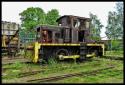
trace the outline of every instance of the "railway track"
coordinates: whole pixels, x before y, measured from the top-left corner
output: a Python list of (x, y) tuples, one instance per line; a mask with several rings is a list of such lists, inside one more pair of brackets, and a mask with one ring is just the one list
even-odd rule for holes
[(11, 69), (16, 69), (16, 67), (12, 67), (10, 68), (2, 68), (2, 71), (5, 71)]
[[(25, 58), (8, 58), (8, 59), (2, 59), (2, 63), (3, 65), (12, 64), (15, 63), (16, 61), (23, 62), (23, 63), (28, 63), (29, 60), (25, 59)], [(104, 58), (104, 59), (110, 59), (110, 60), (123, 60), (124, 58), (122, 56), (118, 56), (116, 57), (116, 56), (108, 56), (108, 55), (101, 56), (100, 58)], [(90, 61), (88, 60), (88, 61)], [(29, 63), (30, 63), (30, 62)]]
[(16, 62), (26, 63), (30, 63), (31, 61), (27, 59), (23, 58), (20, 58), (16, 59), (12, 59), (2, 60), (2, 65), (7, 65), (14, 64)]
[[(34, 71), (30, 72), (32, 71), (28, 72), (20, 73), (18, 77), (19, 78), (28, 76), (37, 74), (38, 73), (47, 71), (54, 69), (52, 70), (56, 70), (60, 68), (60, 70), (69, 69), (67, 68), (72, 69), (74, 69), (79, 67), (83, 67), (83, 65), (76, 66), (70, 67), (72, 66), (63, 66), (56, 68), (58, 67), (52, 67), (48, 69), (47, 67), (49, 66), (46, 65), (42, 66), (42, 68), (43, 69)], [(14, 69), (18, 69), (15, 67), (2, 67), (2, 72), (4, 72), (4, 71), (12, 69), (13, 70)], [(23, 62), (25, 63), (29, 63), (30, 64), (32, 62)], [(11, 62), (11, 64), (12, 64), (12, 63)], [(38, 64), (39, 66), (39, 63)], [(97, 65), (97, 64), (96, 63), (96, 65)], [(51, 69), (51, 68), (52, 68), (53, 69)]]
[[(50, 69), (44, 69), (42, 68), (41, 70), (30, 72), (21, 73), (19, 74), (19, 78), (22, 77), (33, 75), (37, 74), (38, 73), (43, 72), (48, 70), (52, 70)], [(118, 57), (114, 56), (116, 57), (112, 56), (104, 56), (100, 58), (115, 60), (123, 60), (123, 57)], [(2, 68), (2, 72), (3, 71), (11, 69), (15, 69), (15, 67), (11, 67), (13, 68)], [(5, 64), (2, 65), (11, 64), (16, 63), (14, 62), (10, 62), (9, 64), (9, 62)], [(67, 69), (69, 67), (67, 66), (63, 67), (64, 68), (60, 67), (63, 69)], [(83, 67), (83, 65), (81, 66), (72, 67), (72, 68)], [(30, 63), (32, 62), (23, 61), (23, 63)], [(55, 68), (55, 70), (57, 69), (59, 68)], [(20, 58), (19, 57), (19, 59), (20, 59)]]
[[(52, 70), (52, 69), (48, 69), (43, 67), (42, 68), (41, 70), (34, 71), (30, 72), (32, 71), (28, 72), (20, 73), (18, 77), (19, 78), (33, 75), (37, 74), (41, 72), (46, 72), (44, 71)], [(70, 66), (66, 66), (62, 67), (59, 67), (59, 68), (55, 67), (53, 67), (53, 71), (54, 70), (58, 70), (57, 69), (61, 68), (62, 70), (65, 69), (69, 68), (70, 67), (71, 68)], [(2, 68), (2, 72), (3, 71), (11, 69), (16, 69), (16, 67), (12, 67), (10, 68)], [(83, 65), (79, 65), (81, 66), (73, 66), (72, 68), (74, 68), (83, 67)], [(46, 67), (46, 66), (45, 65), (45, 67)]]
[[(81, 72), (70, 74), (66, 74), (58, 76), (55, 76), (47, 78), (36, 79), (32, 80), (28, 80), (27, 82), (49, 82), (59, 80), (66, 78), (68, 78), (76, 76), (83, 76), (96, 75), (98, 73), (99, 73), (104, 70), (114, 68), (114, 66), (112, 66), (105, 68), (96, 70), (89, 72)], [(41, 72), (48, 70), (51, 70), (49, 69), (41, 69), (43, 70), (35, 71), (31, 72), (21, 73), (18, 78), (24, 77), (27, 76), (34, 75)], [(11, 69), (15, 69), (13, 68), (3, 68), (4, 70)], [(69, 67), (68, 65), (66, 68), (66, 66), (63, 68), (61, 69), (65, 69)], [(72, 67), (74, 68), (81, 67), (79, 66), (74, 66), (76, 67)], [(55, 69), (57, 68), (53, 69), (53, 70), (57, 70)], [(84, 66), (82, 65), (81, 65), (82, 67)]]
[[(25, 63), (25, 64), (34, 64), (32, 62), (29, 62), (30, 61), (24, 60), (22, 58), (18, 58), (21, 59), (20, 61), (21, 63)], [(2, 65), (11, 65), (11, 64), (14, 64), (16, 60), (14, 60), (14, 62), (13, 62), (11, 60), (9, 61), (9, 59), (7, 63), (2, 63)], [(3, 70), (14, 69), (14, 67), (11, 68), (2, 68)], [(44, 66), (47, 67), (48, 65), (47, 64), (44, 64), (42, 65), (42, 70), (43, 70)], [(31, 72), (21, 73), (25, 75), (25, 74), (27, 75), (28, 73), (31, 73), (32, 76), (34, 72), (32, 73)], [(86, 62), (89, 62), (93, 60), (86, 60), (85, 62), (80, 62), (80, 63), (86, 63)], [(41, 65), (40, 63), (37, 63), (38, 65)], [(94, 60), (94, 61), (99, 61), (99, 60)], [(64, 66), (65, 68), (67, 68), (67, 66)], [(23, 60), (23, 61), (22, 60)], [(11, 62), (10, 61), (11, 61)], [(22, 62), (21, 61), (22, 61)], [(39, 71), (38, 71), (39, 72)], [(35, 73), (36, 73), (36, 72)]]
[[(37, 71), (28, 72), (22, 73), (19, 74), (19, 78), (22, 77), (33, 75), (37, 74), (38, 73), (43, 72), (48, 70), (52, 70), (50, 69), (44, 69), (42, 66), (42, 69)], [(124, 59), (120, 57), (120, 59), (118, 56), (118, 59), (113, 57), (113, 56), (108, 57), (110, 56), (102, 56), (104, 57), (100, 57), (105, 59), (109, 59), (113, 60), (111, 59), (116, 60), (121, 60)], [(15, 69), (15, 67), (11, 67), (13, 68), (2, 68), (3, 71), (10, 69)], [(60, 67), (63, 69), (67, 69), (69, 67), (67, 66), (63, 66), (65, 67)], [(79, 66), (75, 66), (71, 68), (83, 67), (83, 65)], [(23, 63), (30, 63), (32, 62), (27, 62), (26, 60), (26, 62), (24, 61)], [(9, 64), (13, 64), (14, 62), (10, 63), (6, 63)], [(55, 69), (55, 70), (60, 68), (53, 68)], [(99, 61), (98, 59), (97, 61)], [(6, 65), (5, 63), (4, 65)], [(95, 60), (94, 59), (94, 61), (95, 61)]]
[[(16, 63), (14, 62), (11, 62), (7, 63), (2, 63), (2, 65), (10, 65)], [(29, 61), (21, 61), (23, 62), (19, 62), (22, 63), (32, 63)]]
[(5, 59), (3, 58), (2, 60), (8, 60), (19, 59), (25, 59), (22, 57), (10, 57), (6, 58)]
[(81, 72), (69, 74), (66, 74), (58, 76), (54, 76), (46, 78), (42, 78), (38, 79), (29, 80), (26, 82), (34, 82), (34, 81), (38, 83), (39, 82), (48, 82), (60, 80), (66, 78), (68, 78), (76, 76), (85, 76), (96, 75), (96, 74), (101, 72), (101, 71), (114, 68), (114, 66), (110, 66), (110, 67), (99, 69), (88, 72)]
[(47, 68), (36, 71), (29, 72), (21, 73), (19, 74), (18, 78), (24, 77), (37, 74), (38, 73), (50, 70), (56, 70), (60, 68), (62, 68), (60, 70), (71, 68), (74, 69), (79, 67), (83, 67), (83, 65), (79, 65), (81, 66), (75, 66), (71, 67), (69, 66), (59, 67), (55, 67), (52, 69), (47, 69)]

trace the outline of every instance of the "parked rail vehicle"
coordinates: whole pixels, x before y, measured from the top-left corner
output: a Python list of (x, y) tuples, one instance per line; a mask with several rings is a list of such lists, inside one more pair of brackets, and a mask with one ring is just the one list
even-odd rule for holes
[(82, 17), (70, 15), (64, 15), (57, 19), (58, 25), (59, 26), (52, 26), (44, 25), (38, 26), (36, 27), (37, 39), (35, 43), (34, 41), (33, 48), (34, 52), (33, 53), (32, 59), (35, 63), (39, 61), (44, 60), (48, 61), (49, 58), (54, 58), (60, 60), (71, 59), (80, 60), (82, 61), (95, 56), (103, 56), (104, 54), (104, 44), (102, 43), (100, 43), (90, 39), (90, 23), (91, 19), (89, 18)]
[(13, 22), (2, 21), (2, 28), (1, 29), (2, 33), (1, 37), (2, 41), (2, 54), (7, 55), (9, 56), (7, 57), (13, 57), (17, 55), (15, 54), (19, 52), (19, 50), (20, 44), (19, 46), (20, 42), (19, 44), (19, 34), (18, 36), (19, 28), (19, 24), (17, 24)]

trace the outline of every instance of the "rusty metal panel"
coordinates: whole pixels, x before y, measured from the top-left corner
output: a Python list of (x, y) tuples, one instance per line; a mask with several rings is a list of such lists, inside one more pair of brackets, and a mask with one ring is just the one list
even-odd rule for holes
[(77, 43), (78, 41), (78, 29), (72, 29), (72, 43)]
[(64, 33), (65, 39), (64, 37), (64, 42), (70, 42), (70, 29), (65, 29)]

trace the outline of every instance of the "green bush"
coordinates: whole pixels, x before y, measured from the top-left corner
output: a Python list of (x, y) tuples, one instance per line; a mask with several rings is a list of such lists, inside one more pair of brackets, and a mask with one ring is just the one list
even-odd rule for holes
[(116, 40), (111, 40), (108, 44), (108, 50), (109, 50), (120, 51), (118, 50), (122, 51), (123, 50), (123, 46), (122, 41)]
[(54, 65), (54, 66), (58, 64), (57, 62), (58, 61), (53, 58), (50, 58), (48, 61), (49, 66), (50, 65)]

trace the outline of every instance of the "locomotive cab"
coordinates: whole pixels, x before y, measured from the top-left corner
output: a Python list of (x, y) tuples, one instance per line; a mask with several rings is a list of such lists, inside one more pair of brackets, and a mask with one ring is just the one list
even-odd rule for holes
[(89, 35), (90, 33), (90, 26), (89, 26), (91, 19), (89, 18), (75, 16), (69, 15), (65, 15), (63, 16), (58, 19), (57, 20), (59, 26), (67, 26), (72, 29), (70, 30), (71, 32), (71, 40), (72, 38), (71, 43), (75, 43), (84, 42), (91, 41), (87, 38), (91, 35)]

